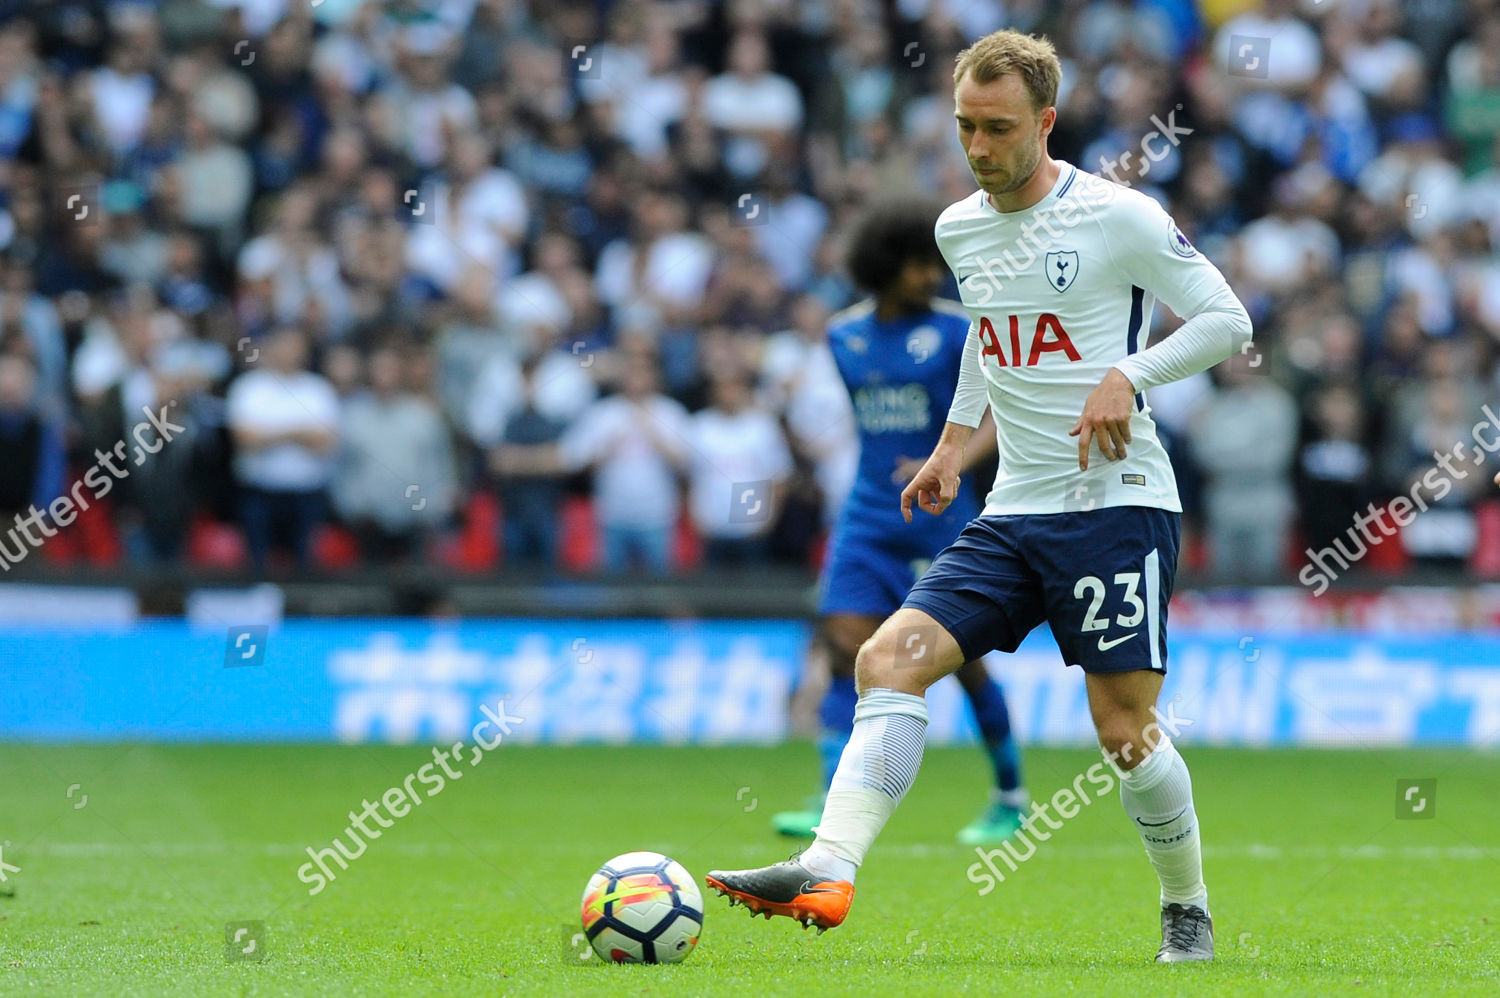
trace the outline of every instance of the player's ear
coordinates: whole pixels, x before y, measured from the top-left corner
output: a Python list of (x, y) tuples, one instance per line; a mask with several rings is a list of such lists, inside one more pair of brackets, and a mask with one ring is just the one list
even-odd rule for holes
[(1049, 136), (1055, 125), (1057, 114), (1055, 106), (1050, 106), (1042, 110), (1039, 116), (1040, 130), (1040, 136), (1044, 139)]

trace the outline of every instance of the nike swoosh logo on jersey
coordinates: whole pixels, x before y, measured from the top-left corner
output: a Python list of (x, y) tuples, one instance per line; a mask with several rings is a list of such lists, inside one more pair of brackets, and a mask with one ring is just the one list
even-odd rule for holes
[(1098, 648), (1101, 652), (1106, 651), (1136, 636), (1134, 632), (1119, 638), (1107, 641), (1101, 636), (1098, 641)]

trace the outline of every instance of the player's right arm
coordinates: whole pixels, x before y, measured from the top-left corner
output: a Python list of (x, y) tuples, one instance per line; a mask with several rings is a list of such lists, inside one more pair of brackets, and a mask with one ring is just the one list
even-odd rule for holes
[(906, 523), (912, 522), (912, 507), (914, 500), (919, 508), (933, 515), (941, 515), (957, 496), (966, 447), (975, 427), (948, 421), (931, 455), (913, 479), (904, 488), (901, 495), (901, 512)]
[(971, 324), (962, 353), (958, 383), (945, 427), (931, 455), (918, 473), (904, 488), (901, 497), (901, 510), (904, 520), (911, 523), (913, 502), (932, 515), (940, 515), (957, 496), (967, 445), (988, 408), (988, 395), (979, 363), (980, 342), (975, 327)]

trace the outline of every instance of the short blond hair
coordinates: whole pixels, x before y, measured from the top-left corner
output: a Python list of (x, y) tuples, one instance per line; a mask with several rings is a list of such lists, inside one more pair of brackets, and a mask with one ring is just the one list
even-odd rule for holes
[(955, 89), (967, 75), (980, 84), (990, 83), (1009, 73), (1018, 75), (1028, 91), (1034, 110), (1039, 111), (1055, 104), (1061, 76), (1061, 67), (1054, 45), (1044, 37), (1032, 36), (1008, 29), (988, 34), (957, 54), (953, 78)]

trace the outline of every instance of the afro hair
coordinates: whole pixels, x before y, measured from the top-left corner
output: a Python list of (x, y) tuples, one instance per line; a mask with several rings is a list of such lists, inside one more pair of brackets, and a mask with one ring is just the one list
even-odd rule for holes
[(903, 267), (911, 260), (944, 262), (935, 239), (934, 228), (941, 209), (935, 202), (917, 198), (904, 198), (879, 202), (867, 209), (855, 224), (849, 238), (845, 261), (850, 277), (865, 290), (877, 295), (886, 291), (897, 279)]

